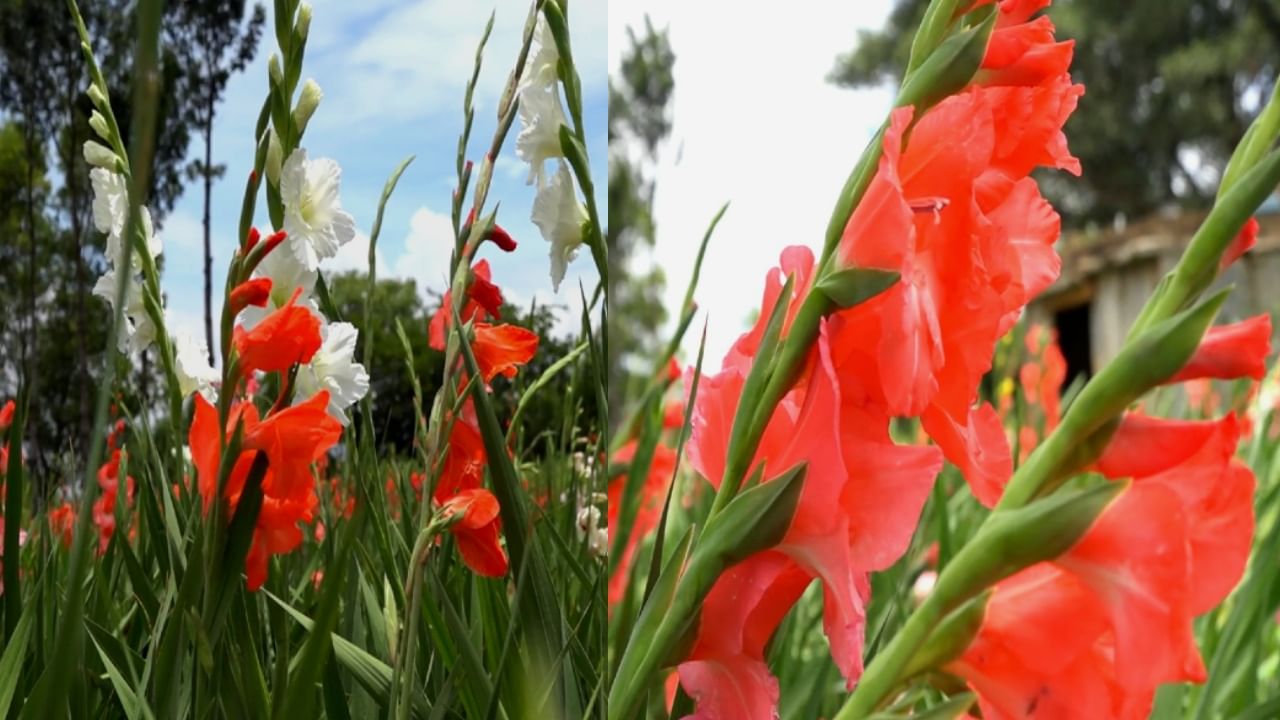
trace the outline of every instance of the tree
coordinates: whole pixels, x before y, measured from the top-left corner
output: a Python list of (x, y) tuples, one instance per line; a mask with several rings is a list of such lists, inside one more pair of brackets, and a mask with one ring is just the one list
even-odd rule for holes
[(203, 223), (205, 332), (210, 364), (214, 361), (213, 351), (211, 213), (211, 193), (213, 181), (225, 174), (226, 164), (214, 163), (212, 155), (212, 135), (216, 110), (231, 76), (242, 71), (253, 60), (265, 20), (265, 9), (261, 3), (254, 4), (250, 20), (245, 21), (245, 0), (180, 0), (169, 5), (174, 22), (166, 27), (171, 46), (180, 54), (187, 71), (185, 82), (188, 91), (200, 101), (192, 103), (193, 121), (201, 133), (204, 145), (204, 157), (193, 161), (186, 167), (189, 178), (202, 180), (204, 194)]
[[(105, 269), (105, 238), (92, 227), (89, 176), (82, 154), (83, 142), (92, 136), (88, 121), (92, 106), (86, 95), (87, 69), (67, 4), (34, 0), (0, 1), (0, 118), (0, 233), (0, 295), (7, 303), (0, 323), (0, 399), (14, 397), (21, 386), (32, 394), (26, 441), (29, 462), (40, 476), (60, 457), (79, 458), (89, 431), (91, 389), (99, 362), (89, 362), (104, 350), (108, 307), (89, 292), (97, 275)], [(147, 202), (158, 224), (183, 192), (191, 125), (199, 108), (207, 108), (200, 95), (188, 90), (190, 76), (199, 77), (174, 25), (185, 22), (172, 2), (165, 18), (167, 41), (162, 53), (159, 123), (154, 170)], [(136, 32), (133, 0), (103, 0), (82, 5), (81, 11), (111, 89), (112, 103), (125, 138), (130, 137), (133, 46)], [(145, 355), (127, 371), (141, 376), (144, 388), (156, 369)]]
[(657, 232), (652, 215), (654, 184), (650, 168), (661, 142), (671, 131), (670, 99), (674, 88), (673, 69), (675, 58), (666, 30), (657, 31), (647, 17), (642, 36), (628, 27), (628, 45), (617, 74), (609, 80), (609, 225), (606, 236), (610, 258), (608, 379), (611, 426), (619, 422), (628, 386), (636, 372), (648, 372), (652, 359), (662, 344), (658, 333), (668, 318), (662, 297), (666, 279), (660, 267), (642, 272), (631, 266), (636, 252), (653, 246)]
[[(1120, 214), (1134, 219), (1166, 205), (1201, 207), (1213, 197), (1217, 179), (1231, 151), (1269, 93), (1280, 61), (1280, 13), (1274, 0), (1226, 3), (1215, 0), (1058, 0), (1050, 14), (1062, 37), (1076, 41), (1072, 77), (1088, 88), (1081, 107), (1065, 128), (1073, 151), (1081, 160), (1084, 172), (1080, 179), (1045, 175), (1044, 190), (1069, 223), (1108, 222)], [(842, 86), (858, 87), (898, 80), (906, 63), (912, 31), (922, 16), (926, 0), (898, 0), (883, 30), (860, 32), (855, 49), (838, 58), (829, 79)]]

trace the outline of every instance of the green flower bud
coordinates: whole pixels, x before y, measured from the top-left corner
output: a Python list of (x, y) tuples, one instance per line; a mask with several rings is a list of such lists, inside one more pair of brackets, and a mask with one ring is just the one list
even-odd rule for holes
[(96, 85), (90, 85), (86, 93), (96, 108), (103, 109), (109, 107), (109, 100), (100, 88)]
[(115, 172), (121, 172), (120, 159), (111, 149), (93, 140), (84, 142), (83, 151), (85, 161), (92, 166), (106, 169)]
[(299, 8), (296, 26), (296, 30), (300, 39), (305, 42), (308, 36), (312, 15), (312, 9), (310, 4), (303, 2)]
[(273, 86), (281, 86), (283, 83), (283, 73), (281, 68), (280, 57), (273, 52), (269, 59), (268, 64), (269, 77)]
[(296, 106), (293, 112), (293, 119), (299, 135), (305, 132), (306, 126), (323, 98), (323, 92), (319, 85), (312, 79), (308, 79), (303, 86)]
[(99, 137), (105, 140), (110, 140), (110, 133), (108, 125), (103, 115), (94, 109), (89, 120), (89, 125)]
[(274, 128), (269, 131), (268, 144), (265, 165), (266, 174), (269, 181), (272, 185), (278, 187), (283, 160), (283, 150)]

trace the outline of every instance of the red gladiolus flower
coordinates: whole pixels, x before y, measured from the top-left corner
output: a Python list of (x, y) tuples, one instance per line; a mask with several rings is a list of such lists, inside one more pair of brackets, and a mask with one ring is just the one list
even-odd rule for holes
[(64, 547), (69, 548), (73, 538), (73, 533), (76, 517), (75, 509), (70, 503), (65, 501), (48, 512), (48, 519), (51, 531), (61, 542)]
[[(98, 555), (106, 552), (116, 528), (115, 510), (119, 491), (119, 468), (121, 460), (121, 451), (113, 448), (111, 458), (99, 470), (97, 478), (102, 492), (93, 504), (93, 520), (99, 531)], [(126, 479), (126, 503), (131, 505), (134, 495), (134, 479), (129, 475)]]
[(255, 278), (242, 283), (232, 290), (229, 297), (229, 306), (232, 317), (236, 316), (248, 306), (265, 307), (270, 295), (272, 284), (271, 278)]
[[(920, 416), (926, 431), (962, 471), (979, 497), (998, 495), (1013, 468), (1006, 441), (994, 410), (973, 407), (980, 378), (989, 370), (995, 343), (1017, 320), (1027, 302), (1056, 279), (1061, 265), (1052, 247), (1060, 232), (1059, 219), (1028, 174), (1039, 165), (1079, 172), (1079, 162), (1068, 153), (1061, 129), (1083, 89), (1062, 72), (1029, 86), (978, 85), (945, 100), (918, 119), (910, 107), (892, 113), (878, 170), (846, 228), (837, 254), (839, 265), (893, 270), (901, 274), (900, 282), (874, 299), (843, 312), (832, 339), (835, 355), (849, 357), (857, 364), (869, 395), (895, 415)], [(1045, 3), (1004, 2), (1001, 6), (1005, 23), (1019, 24)]]
[(233, 343), (239, 357), (241, 372), (246, 375), (256, 371), (285, 371), (295, 364), (309, 362), (321, 345), (320, 320), (308, 309), (295, 304), (301, 292), (299, 288), (285, 306), (271, 313), (251, 330), (246, 331), (243, 326), (236, 326), (233, 335)]
[(445, 517), (462, 516), (450, 528), (465, 563), (476, 573), (485, 577), (503, 577), (508, 571), (508, 558), (500, 542), (500, 531), (499, 504), (493, 494), (483, 488), (473, 488), (457, 494), (442, 503), (441, 510)]
[[(504, 299), (500, 288), (491, 281), (491, 270), (487, 260), (481, 260), (473, 266), (472, 278), (467, 291), (467, 300), (459, 314), (464, 323), (473, 320), (481, 321), (499, 316)], [(451, 291), (446, 291), (440, 306), (433, 315), (429, 325), (429, 346), (442, 352), (446, 349), (446, 333), (451, 324), (452, 302)]]
[(697, 712), (688, 720), (715, 720), (731, 718), (745, 720), (772, 720), (777, 717), (779, 686), (763, 659), (766, 644), (783, 618), (813, 579), (787, 557), (778, 552), (766, 552), (730, 569), (721, 575), (703, 603), (698, 638), (689, 656), (678, 668), (680, 683), (697, 704)]
[[(628, 543), (609, 582), (609, 603), (611, 607), (622, 599), (626, 591), (632, 562), (636, 548), (656, 527), (660, 519), (664, 501), (675, 472), (676, 454), (674, 450), (660, 444), (655, 447), (653, 458), (639, 496), (639, 503), (632, 523)], [(622, 497), (626, 482), (626, 474), (610, 479), (608, 490), (608, 522), (609, 542), (612, 547), (614, 529), (618, 526)], [(614, 453), (613, 462), (622, 465), (631, 464), (638, 446), (637, 441), (631, 441)]]
[[(765, 464), (764, 482), (771, 481), (801, 462), (808, 462), (808, 471), (794, 520), (776, 551), (751, 557), (738, 566), (745, 576), (770, 578), (769, 583), (785, 583), (786, 587), (759, 587), (760, 595), (777, 602), (790, 596), (791, 584), (802, 578), (801, 590), (815, 577), (824, 581), (824, 626), (837, 664), (851, 684), (861, 672), (861, 650), (865, 603), (869, 592), (868, 572), (888, 567), (904, 552), (941, 461), (937, 448), (894, 445), (888, 434), (888, 414), (869, 403), (850, 367), (833, 358), (825, 324), (820, 333), (817, 360), (800, 384), (785, 396), (766, 429), (754, 462)], [(694, 413), (689, 455), (693, 467), (717, 486), (723, 476), (729, 432), (751, 358), (741, 351), (752, 346), (754, 331), (743, 336), (727, 356), (722, 373), (701, 379)], [(716, 673), (706, 674), (681, 666), (681, 677), (699, 684), (685, 686), (704, 709), (713, 707), (715, 699), (739, 692), (768, 698), (767, 671), (758, 657), (735, 651), (733, 662), (716, 662)], [(721, 613), (702, 613), (698, 644), (719, 647), (708, 638), (743, 631), (728, 626)], [(688, 662), (710, 660), (727, 651), (707, 649), (705, 655), (695, 651)], [(775, 556), (782, 557), (795, 568), (778, 569)], [(733, 714), (717, 715), (709, 708), (707, 717), (738, 717)], [(760, 639), (762, 647), (772, 627)], [(738, 683), (738, 691), (723, 683)], [(772, 705), (755, 711), (772, 712)], [(718, 584), (735, 582), (722, 577)], [(762, 318), (772, 309), (766, 304)]]
[(299, 496), (281, 499), (264, 496), (250, 548), (245, 560), (245, 568), (248, 591), (257, 591), (264, 583), (268, 573), (268, 564), (271, 555), (284, 554), (292, 551), (301, 545), (304, 536), (298, 523), (310, 522), (313, 518), (313, 509), (317, 501), (313, 492)]
[(1168, 381), (1175, 382), (1201, 378), (1234, 379), (1248, 377), (1260, 381), (1266, 374), (1265, 362), (1270, 350), (1270, 338), (1273, 331), (1269, 314), (1262, 314), (1236, 323), (1209, 328), (1196, 351), (1186, 365)]
[(11, 399), (0, 409), (0, 433), (6, 432), (12, 423), (15, 412), (15, 401)]
[(536, 352), (540, 340), (534, 332), (518, 326), (507, 324), (494, 326), (487, 323), (476, 323), (475, 328), (475, 336), (473, 347), (476, 361), (485, 382), (489, 383), (499, 375), (510, 378), (514, 377), (519, 367), (528, 363)]
[(249, 471), (258, 452), (263, 452), (268, 459), (268, 469), (262, 481), (263, 502), (245, 566), (249, 590), (257, 590), (265, 580), (270, 555), (291, 552), (301, 543), (302, 533), (298, 525), (312, 521), (314, 508), (318, 501), (315, 492), (315, 478), (310, 468), (339, 438), (342, 426), (327, 414), (328, 392), (322, 390), (306, 402), (280, 411), (261, 421), (252, 403), (237, 403), (232, 407), (226, 428), (218, 427), (218, 410), (200, 395), (195, 396), (195, 412), (188, 438), (206, 511), (215, 497), (222, 442), (231, 438), (238, 423), (243, 423), (241, 453), (234, 465), (225, 488), (225, 496), (232, 512), (238, 503)]
[(253, 427), (245, 429), (242, 446), (245, 451), (262, 450), (267, 454), (271, 471), (263, 483), (263, 493), (277, 497), (285, 497), (308, 493), (315, 483), (310, 466), (336, 444), (342, 432), (342, 425), (327, 413), (328, 391), (321, 391), (307, 401), (280, 411)]
[(1055, 42), (1053, 24), (1047, 16), (1041, 16), (1029, 21), (1031, 15), (1050, 4), (1050, 0), (1007, 0), (1000, 3), (999, 16), (975, 81), (980, 84), (997, 85), (1036, 86), (1051, 78), (1067, 72), (1073, 53), (1074, 41)]
[(452, 497), (466, 491), (478, 488), (482, 485), (487, 456), (481, 435), (474, 421), (464, 416), (456, 419), (453, 423), (445, 453), (441, 475), (434, 493), (435, 501), (442, 504)]
[(980, 633), (965, 654), (947, 669), (969, 680), (986, 718), (1083, 717), (1146, 718), (1157, 686), (1165, 682), (1204, 681), (1205, 669), (1195, 645), (1191, 618), (1212, 608), (1230, 592), (1244, 571), (1253, 533), (1253, 473), (1234, 457), (1240, 431), (1234, 415), (1210, 422), (1175, 421), (1126, 415), (1108, 447), (1093, 469), (1109, 477), (1131, 477), (1134, 484), (1111, 504), (1075, 546), (1053, 563), (1041, 563), (997, 584)]
[(668, 382), (674, 382), (680, 378), (682, 374), (681, 368), (676, 358), (672, 357), (667, 364), (666, 375)]
[(1223, 271), (1256, 245), (1258, 235), (1260, 228), (1258, 220), (1251, 217), (1228, 247), (1220, 261), (1219, 272)]

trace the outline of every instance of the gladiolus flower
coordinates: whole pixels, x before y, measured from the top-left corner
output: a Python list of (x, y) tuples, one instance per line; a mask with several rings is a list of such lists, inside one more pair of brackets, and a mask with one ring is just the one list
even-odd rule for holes
[(252, 305), (242, 308), (239, 321), (247, 328), (253, 328), (272, 312), (287, 305), (292, 297), (297, 294), (296, 304), (316, 309), (316, 305), (312, 295), (318, 276), (317, 271), (310, 270), (290, 252), (272, 252), (287, 236), (284, 231), (279, 231), (266, 239), (262, 258), (254, 269), (254, 278), (271, 280), (270, 292), (267, 302), (261, 307)]
[(1191, 618), (1212, 608), (1228, 594), (1242, 575), (1251, 543), (1254, 475), (1234, 457), (1240, 431), (1233, 415), (1214, 422), (1169, 421), (1128, 414), (1094, 469), (1109, 477), (1130, 477), (1134, 484), (1113, 501), (1076, 545), (1053, 563), (1041, 563), (998, 583), (980, 632), (967, 651), (947, 669), (965, 678), (977, 693), (985, 718), (1112, 717), (1127, 720), (1147, 717), (1159, 683), (1205, 680), (1205, 669), (1195, 645)]
[[(657, 527), (661, 514), (664, 500), (673, 479), (676, 463), (676, 452), (660, 443), (656, 448), (645, 480), (640, 490), (636, 513), (632, 521), (627, 547), (620, 550), (622, 555), (609, 582), (609, 603), (611, 607), (621, 600), (626, 591), (636, 547)], [(612, 546), (614, 529), (618, 527), (622, 498), (626, 483), (626, 474), (610, 479), (608, 490), (608, 543)], [(631, 463), (638, 445), (636, 441), (631, 441), (618, 450), (613, 456), (613, 463), (623, 465)]]
[[(487, 240), (492, 242), (505, 252), (513, 252), (517, 247), (517, 243), (505, 229), (495, 223), (487, 231), (482, 240)], [(465, 226), (470, 226), (475, 220), (476, 213), (474, 207), (469, 213), (466, 221)]]
[(258, 590), (266, 580), (270, 555), (284, 554), (292, 551), (301, 545), (304, 536), (298, 523), (311, 521), (316, 500), (314, 493), (309, 493), (302, 496), (280, 499), (264, 496), (250, 548), (245, 560), (245, 568), (248, 590), (252, 592)]
[(168, 316), (166, 324), (172, 331), (172, 344), (175, 351), (176, 373), (181, 393), (185, 397), (195, 392), (199, 392), (212, 402), (216, 397), (215, 385), (220, 379), (219, 373), (209, 364), (209, 354), (204, 339), (191, 332), (174, 317)]
[[(787, 588), (765, 587), (757, 591), (774, 602), (791, 595), (790, 583), (820, 578), (824, 588), (824, 625), (836, 663), (851, 684), (860, 675), (865, 603), (869, 592), (867, 573), (888, 567), (904, 552), (941, 461), (937, 448), (894, 445), (888, 434), (888, 415), (869, 403), (842, 359), (833, 358), (826, 325), (820, 331), (817, 360), (805, 379), (785, 396), (766, 428), (753, 464), (765, 464), (764, 483), (802, 462), (808, 462), (808, 472), (793, 522), (781, 543), (772, 551), (751, 557), (738, 566), (744, 577), (786, 578)], [(760, 323), (731, 349), (721, 374), (700, 379), (689, 449), (691, 465), (717, 487), (724, 473), (729, 434), (752, 355), (758, 348), (757, 336), (774, 303), (766, 301)], [(704, 612), (698, 638), (706, 653), (695, 650), (688, 662), (704, 663), (680, 670), (682, 681), (709, 717), (740, 717), (732, 713), (716, 715), (716, 698), (732, 695), (727, 684), (737, 683), (741, 693), (761, 698), (771, 697), (771, 679), (761, 661), (730, 638), (741, 629), (725, 628), (723, 614)], [(777, 567), (775, 556), (785, 557), (795, 570)], [(813, 256), (789, 251), (792, 261)], [(721, 578), (717, 583), (756, 582)], [(774, 302), (782, 300), (770, 282)], [(729, 632), (730, 640), (709, 640)], [(772, 712), (772, 705), (752, 712)]]
[(12, 423), (16, 408), (15, 401), (11, 399), (0, 409), (0, 432), (6, 432)]
[(369, 389), (369, 375), (362, 364), (354, 361), (358, 332), (352, 323), (339, 322), (324, 325), (321, 329), (322, 344), (309, 363), (300, 368), (296, 382), (295, 403), (304, 401), (325, 388), (329, 393), (328, 413), (344, 425), (348, 422), (346, 410), (366, 395)]
[(242, 446), (245, 451), (261, 450), (267, 454), (271, 473), (263, 482), (264, 494), (280, 497), (296, 495), (311, 487), (314, 481), (310, 467), (331, 447), (337, 443), (342, 431), (341, 425), (328, 414), (329, 399), (327, 390), (321, 390), (309, 400), (277, 412), (254, 426), (245, 428)]
[(1219, 271), (1224, 271), (1243, 255), (1255, 246), (1260, 228), (1258, 219), (1251, 217), (1234, 239), (1225, 252), (1220, 262)]
[(560, 160), (557, 170), (548, 184), (540, 183), (532, 211), (532, 221), (539, 229), (545, 240), (551, 244), (550, 252), (551, 264), (550, 272), (554, 290), (558, 292), (559, 287), (564, 278), (569, 263), (576, 258), (578, 251), (584, 240), (584, 224), (588, 222), (589, 216), (585, 206), (578, 200), (572, 177), (566, 164)]
[(301, 291), (296, 291), (288, 304), (272, 313), (251, 330), (246, 331), (243, 326), (236, 326), (233, 336), (233, 343), (239, 356), (241, 372), (247, 375), (255, 371), (287, 371), (293, 364), (309, 362), (321, 345), (320, 321), (309, 309), (295, 305)]
[(1262, 314), (1236, 323), (1210, 328), (1187, 364), (1170, 379), (1170, 383), (1202, 378), (1233, 379), (1247, 377), (1260, 381), (1266, 374), (1265, 362), (1270, 350), (1270, 338), (1273, 331), (1269, 314)]
[[(482, 260), (473, 265), (471, 282), (467, 286), (467, 301), (458, 314), (464, 323), (473, 319), (480, 320), (498, 317), (504, 300), (501, 289), (491, 281), (491, 270), (487, 260)], [(446, 333), (451, 324), (452, 300), (451, 290), (445, 292), (440, 306), (433, 315), (429, 325), (429, 346), (443, 352), (446, 348)]]
[(229, 297), (229, 305), (231, 316), (235, 317), (245, 308), (249, 306), (265, 307), (270, 297), (272, 282), (270, 278), (260, 277), (245, 281), (232, 290)]
[(487, 456), (482, 437), (474, 422), (466, 417), (459, 417), (454, 420), (445, 452), (442, 471), (434, 495), (436, 502), (443, 503), (448, 499), (465, 491), (478, 488), (482, 485), (484, 470), (487, 463)]
[(341, 170), (334, 160), (323, 158), (309, 160), (305, 148), (296, 148), (284, 162), (280, 174), (279, 189), (285, 212), (284, 227), (290, 241), (294, 257), (309, 271), (316, 271), (321, 260), (335, 256), (340, 247), (355, 237), (355, 226), (353, 217), (341, 208), (339, 194)]
[(243, 423), (241, 456), (236, 460), (225, 488), (225, 496), (231, 509), (236, 507), (257, 451), (265, 452), (269, 467), (262, 481), (263, 502), (245, 568), (250, 591), (258, 589), (265, 579), (270, 555), (289, 552), (301, 543), (302, 535), (298, 523), (311, 522), (317, 500), (311, 467), (336, 443), (341, 433), (341, 425), (327, 414), (328, 392), (322, 390), (309, 401), (280, 411), (261, 421), (252, 403), (238, 403), (233, 406), (225, 428), (219, 428), (217, 409), (201, 396), (195, 396), (195, 411), (188, 438), (206, 511), (214, 499), (220, 464), (222, 443), (230, 438), (238, 423)]
[(70, 548), (72, 541), (76, 515), (75, 510), (69, 502), (64, 502), (48, 512), (48, 519), (51, 531), (60, 541), (65, 548)]
[(473, 347), (477, 364), (486, 383), (490, 382), (499, 375), (509, 378), (514, 377), (519, 367), (528, 363), (537, 351), (539, 339), (535, 333), (527, 329), (510, 324), (494, 325), (478, 322), (475, 326), (475, 336)]
[(1066, 72), (1072, 60), (1074, 41), (1055, 42), (1053, 24), (1047, 16), (1041, 16), (1029, 21), (1030, 16), (1049, 4), (1050, 0), (1007, 0), (1000, 3), (999, 16), (975, 81), (980, 84), (999, 85), (1034, 86)]
[[(837, 355), (854, 357), (867, 384), (866, 391), (895, 415), (920, 416), (926, 430), (966, 476), (979, 498), (997, 497), (1013, 468), (1006, 440), (994, 409), (974, 407), (979, 380), (989, 370), (995, 343), (1016, 321), (1027, 302), (1054, 281), (1061, 265), (1052, 247), (1060, 232), (1059, 219), (1028, 175), (1036, 166), (1052, 166), (1079, 173), (1079, 163), (1068, 153), (1061, 129), (1082, 90), (1063, 72), (1030, 86), (975, 86), (945, 100), (917, 119), (912, 108), (895, 109), (886, 132), (878, 171), (847, 225), (836, 255), (840, 266), (898, 271), (902, 279), (878, 297), (837, 314), (844, 319), (832, 339)], [(1036, 9), (1022, 2), (1004, 2), (1007, 23), (1022, 23)]]
[(508, 571), (508, 559), (500, 541), (499, 501), (489, 491), (481, 488), (474, 488), (458, 493), (441, 504), (441, 513), (446, 517), (460, 517), (449, 529), (458, 545), (459, 551), (465, 563), (476, 573), (485, 577), (503, 577)]

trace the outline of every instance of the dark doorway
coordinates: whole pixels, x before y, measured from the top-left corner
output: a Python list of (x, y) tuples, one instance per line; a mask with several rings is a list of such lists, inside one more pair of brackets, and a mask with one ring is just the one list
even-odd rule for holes
[(1067, 373), (1064, 388), (1068, 387), (1079, 377), (1088, 378), (1092, 373), (1091, 359), (1092, 355), (1090, 328), (1090, 302), (1062, 309), (1055, 313), (1054, 321), (1061, 350), (1066, 361)]

